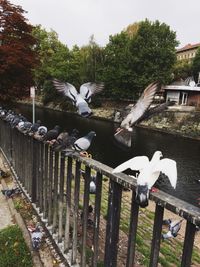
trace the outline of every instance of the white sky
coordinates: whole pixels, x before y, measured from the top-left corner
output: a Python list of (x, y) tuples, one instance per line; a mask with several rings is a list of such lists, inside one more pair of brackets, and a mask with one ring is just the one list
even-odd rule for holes
[(180, 43), (179, 48), (189, 43), (193, 44), (200, 42), (199, 28), (200, 22), (200, 0), (191, 0), (189, 1), (179, 0), (97, 0), (15, 0), (10, 0), (11, 4), (19, 5), (28, 12), (25, 16), (32, 25), (40, 24), (47, 30), (53, 29), (58, 33), (60, 41), (65, 44), (70, 48), (76, 44), (80, 46), (88, 44), (89, 39), (92, 34), (94, 34), (95, 40), (99, 45), (103, 46), (107, 44), (109, 40), (109, 35), (113, 35), (120, 32), (130, 24), (143, 20), (148, 19), (152, 21), (158, 20), (162, 23), (163, 22), (170, 26), (171, 30), (176, 31), (177, 39)]

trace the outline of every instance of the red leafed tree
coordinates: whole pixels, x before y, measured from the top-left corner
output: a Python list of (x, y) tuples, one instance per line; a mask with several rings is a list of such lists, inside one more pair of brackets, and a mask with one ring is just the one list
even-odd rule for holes
[(35, 44), (36, 44), (36, 40), (31, 34), (33, 26), (27, 23), (25, 17), (22, 15), (26, 12), (19, 6), (15, 6), (6, 0), (0, 0), (0, 100), (8, 101), (9, 100), (13, 100), (17, 98), (23, 98), (29, 94), (29, 89), (33, 84), (33, 80), (32, 69), (36, 66), (37, 62), (37, 56), (33, 49)]

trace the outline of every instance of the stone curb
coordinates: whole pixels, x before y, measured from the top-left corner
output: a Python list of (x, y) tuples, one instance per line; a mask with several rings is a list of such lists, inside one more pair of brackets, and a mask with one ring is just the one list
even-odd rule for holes
[[(12, 198), (7, 198), (7, 202), (12, 216), (21, 230), (25, 241), (31, 253), (32, 258), (33, 262), (33, 266), (36, 267), (43, 267), (43, 265), (40, 258), (38, 254), (38, 252), (34, 251), (32, 247), (32, 244), (29, 232), (28, 231), (22, 217), (21, 217), (20, 213), (17, 212), (14, 206), (14, 204)], [(1, 179), (1, 183), (4, 190), (7, 189), (8, 189), (8, 187), (4, 179)]]

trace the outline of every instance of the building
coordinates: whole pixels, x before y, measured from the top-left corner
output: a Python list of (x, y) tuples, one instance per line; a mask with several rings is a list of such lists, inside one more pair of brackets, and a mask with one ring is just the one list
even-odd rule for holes
[(176, 50), (177, 58), (177, 60), (186, 60), (191, 61), (195, 56), (197, 51), (200, 46), (200, 43), (196, 43), (198, 44), (188, 44), (185, 46)]
[(196, 86), (198, 85), (192, 80), (188, 83), (187, 79), (186, 81), (174, 82), (173, 84), (165, 86), (163, 88), (166, 97), (166, 101), (175, 101), (177, 105), (189, 106), (200, 107), (200, 86)]

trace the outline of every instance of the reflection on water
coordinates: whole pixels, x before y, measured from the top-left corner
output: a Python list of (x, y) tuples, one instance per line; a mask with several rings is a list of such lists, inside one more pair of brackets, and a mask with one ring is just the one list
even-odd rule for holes
[[(140, 128), (135, 128), (133, 132), (133, 147), (130, 149), (124, 149), (117, 144), (113, 136), (114, 128), (114, 123), (90, 118), (83, 118), (77, 115), (60, 112), (49, 110), (44, 110), (37, 107), (36, 110), (36, 120), (40, 119), (44, 125), (51, 129), (57, 124), (61, 125), (62, 130), (66, 130), (70, 132), (73, 128), (77, 128), (80, 132), (81, 136), (86, 134), (93, 129), (97, 134), (88, 152), (92, 153), (93, 158), (109, 166), (114, 167), (135, 156), (141, 155), (145, 155), (151, 158), (156, 149), (162, 151), (164, 157), (173, 159), (177, 162), (178, 174), (178, 181), (176, 191), (171, 187), (168, 179), (160, 178), (157, 184), (158, 187), (172, 195), (198, 206), (197, 198), (200, 198), (200, 184), (195, 183), (195, 179), (200, 179), (200, 142), (195, 140), (188, 139), (171, 135)], [(22, 105), (16, 109), (27, 117), (31, 122), (32, 114), (31, 107)]]

